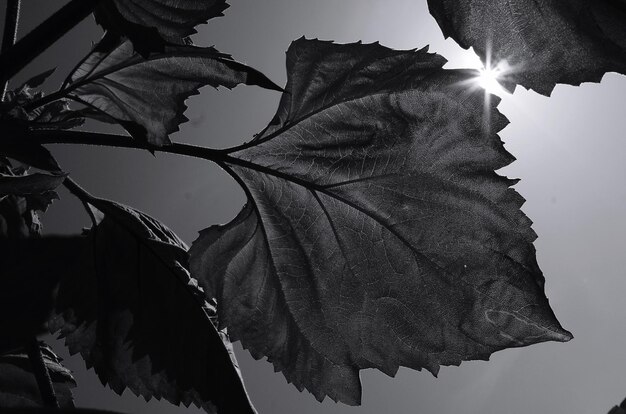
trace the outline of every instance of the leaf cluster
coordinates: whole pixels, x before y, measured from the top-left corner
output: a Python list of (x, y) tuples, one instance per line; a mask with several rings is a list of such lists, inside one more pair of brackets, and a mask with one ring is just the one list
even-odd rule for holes
[[(45, 406), (39, 376), (29, 368), (25, 347), (46, 330), (60, 334), (72, 354), (79, 353), (102, 381), (120, 395), (127, 388), (146, 399), (163, 398), (176, 405), (195, 405), (210, 413), (256, 413), (242, 382), (230, 340), (240, 340), (256, 359), (264, 357), (300, 390), (355, 406), (361, 403), (360, 369), (375, 368), (393, 377), (401, 365), (437, 375), (440, 366), (485, 359), (498, 350), (549, 341), (569, 341), (573, 336), (559, 324), (544, 293), (545, 279), (537, 263), (531, 221), (520, 209), (525, 200), (511, 187), (517, 182), (494, 172), (514, 161), (497, 134), (509, 123), (497, 109), (499, 100), (472, 86), (475, 71), (443, 69), (446, 59), (427, 50), (394, 50), (377, 44), (343, 44), (304, 38), (293, 41), (286, 55), (288, 84), (283, 89), (257, 70), (212, 47), (195, 46), (190, 38), (196, 26), (223, 14), (228, 6), (223, 0), (74, 0), (0, 56), (0, 80), (4, 83), (34, 57), (24, 51), (38, 39), (48, 45), (91, 12), (105, 34), (68, 75), (58, 90), (46, 95), (40, 89), (53, 70), (47, 70), (5, 94), (0, 105), (0, 270), (0, 330), (12, 333), (0, 339), (0, 407)], [(508, 61), (505, 86), (523, 85), (549, 95), (555, 84), (597, 81), (606, 71), (625, 71), (623, 2), (605, 0), (596, 4), (519, 1), (429, 0), (429, 8), (446, 34), (486, 58)], [(47, 143), (74, 143), (134, 148), (192, 156), (217, 163), (244, 189), (248, 201), (230, 223), (204, 228), (190, 248), (164, 224), (137, 209), (90, 194), (69, 177), (46, 147)], [(173, 143), (170, 137), (185, 120), (186, 100), (205, 86), (232, 88), (248, 84), (283, 93), (275, 117), (251, 141), (223, 150)], [(93, 226), (72, 236), (42, 236), (39, 216), (57, 197), (62, 184), (83, 204)], [(60, 406), (73, 407), (70, 390), (75, 381), (49, 347), (42, 345), (39, 352)], [(86, 120), (119, 125), (127, 135), (95, 133), (81, 129)]]

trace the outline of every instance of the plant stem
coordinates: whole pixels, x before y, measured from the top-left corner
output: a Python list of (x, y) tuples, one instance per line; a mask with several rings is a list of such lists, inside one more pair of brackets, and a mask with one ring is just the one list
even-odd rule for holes
[[(0, 54), (5, 52), (14, 45), (16, 39), (19, 19), (20, 4), (20, 0), (8, 0), (6, 8), (5, 21), (2, 40), (2, 44), (0, 50)], [(2, 89), (0, 97), (0, 102), (4, 101), (4, 99), (8, 86), (8, 81), (5, 81), (2, 85)]]
[(34, 336), (27, 345), (27, 351), (37, 382), (44, 406), (51, 408), (59, 408), (59, 406), (53, 386), (52, 381), (47, 368), (40, 347), (39, 342)]
[(182, 155), (216, 161), (226, 161), (231, 158), (225, 151), (186, 144), (175, 143), (170, 145), (161, 146), (157, 146), (144, 142), (138, 141), (128, 136), (111, 134), (77, 131), (32, 131), (27, 134), (26, 139), (40, 144), (76, 144), (128, 148), (148, 150), (152, 152), (161, 152)]
[(72, 0), (55, 13), (14, 45), (14, 46), (7, 50), (3, 50), (0, 56), (0, 80), (2, 84), (12, 77), (57, 40), (89, 15), (101, 0)]

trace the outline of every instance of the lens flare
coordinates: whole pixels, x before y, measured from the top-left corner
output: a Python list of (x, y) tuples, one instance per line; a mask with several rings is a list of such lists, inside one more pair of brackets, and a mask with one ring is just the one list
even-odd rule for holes
[(507, 94), (506, 90), (502, 87), (498, 81), (502, 75), (502, 71), (498, 67), (492, 68), (487, 68), (479, 69), (479, 74), (476, 80), (479, 86), (483, 88), (487, 92), (493, 94), (498, 95)]

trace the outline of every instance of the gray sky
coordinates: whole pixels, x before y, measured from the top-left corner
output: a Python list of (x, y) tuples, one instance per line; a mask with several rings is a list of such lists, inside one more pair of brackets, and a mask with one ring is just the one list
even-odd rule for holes
[[(576, 337), (569, 343), (547, 343), (495, 353), (489, 362), (467, 362), (458, 367), (443, 367), (437, 379), (426, 373), (402, 368), (394, 379), (374, 371), (363, 371), (363, 406), (355, 408), (326, 401), (320, 405), (309, 393), (300, 393), (265, 361), (255, 361), (237, 344), (236, 349), (247, 387), (259, 413), (448, 414), (604, 413), (626, 396), (626, 333), (625, 268), (626, 236), (626, 185), (622, 184), (626, 173), (626, 105), (626, 77), (608, 73), (600, 84), (585, 84), (581, 87), (558, 86), (550, 99), (519, 88), (513, 96), (505, 96), (499, 108), (512, 122), (501, 134), (508, 150), (519, 159), (501, 173), (522, 179), (515, 188), (528, 200), (523, 209), (534, 222), (539, 263), (546, 277), (546, 291), (558, 319)], [(212, 45), (261, 70), (279, 84), (285, 84), (284, 53), (291, 41), (303, 35), (341, 42), (376, 41), (393, 48), (413, 48), (427, 45), (450, 60), (450, 67), (463, 67), (475, 61), (451, 40), (445, 42), (424, 0), (264, 0), (235, 0), (225, 17), (211, 21), (193, 38), (198, 45)], [(130, 150), (79, 148), (59, 145), (50, 147), (63, 167), (90, 192), (135, 206), (162, 220), (189, 243), (195, 239), (197, 231), (216, 223), (226, 222), (237, 213), (244, 200), (243, 193), (227, 175), (208, 162)], [(234, 146), (262, 129), (275, 112), (280, 94), (251, 87), (240, 87), (231, 92), (204, 88), (201, 95), (188, 100), (190, 122), (171, 138), (176, 141), (215, 147)], [(93, 371), (86, 371), (80, 356), (69, 357), (58, 341), (54, 348), (66, 358), (66, 365), (75, 371), (79, 386), (75, 394), (78, 405), (114, 409), (130, 413), (174, 413), (186, 411), (164, 402), (147, 404), (127, 391), (122, 398), (101, 386)], [(48, 87), (55, 87), (102, 33), (90, 17), (26, 69), (17, 81), (57, 65), (58, 69)], [(62, 191), (62, 200), (54, 204), (44, 218), (47, 232), (74, 232), (89, 224), (78, 203)], [(23, 0), (22, 35), (66, 2), (62, 0)]]

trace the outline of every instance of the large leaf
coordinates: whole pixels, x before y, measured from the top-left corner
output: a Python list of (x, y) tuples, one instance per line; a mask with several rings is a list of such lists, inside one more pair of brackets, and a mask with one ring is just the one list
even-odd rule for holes
[(152, 54), (146, 59), (134, 52), (130, 41), (126, 41), (107, 51), (97, 47), (68, 78), (67, 93), (101, 111), (123, 125), (136, 138), (154, 145), (162, 145), (171, 143), (167, 135), (178, 130), (178, 125), (187, 120), (183, 113), (186, 108), (184, 101), (190, 96), (197, 94), (200, 87), (207, 85), (215, 87), (222, 86), (232, 88), (239, 84), (257, 85), (267, 88), (281, 90), (261, 73), (213, 49), (182, 45), (178, 46), (167, 46), (164, 52)]
[(62, 279), (58, 296), (59, 316), (50, 322), (51, 330), (60, 329), (71, 352), (80, 352), (89, 367), (93, 367), (102, 382), (120, 394), (127, 388), (147, 399), (154, 397), (187, 406), (193, 403), (211, 413), (254, 413), (240, 378), (238, 370), (231, 360), (232, 354), (226, 337), (215, 329), (211, 319), (215, 310), (204, 298), (201, 291), (185, 269), (187, 258), (186, 246), (177, 236), (155, 219), (123, 205), (100, 199), (90, 198), (87, 202), (104, 214), (104, 219), (90, 231), (88, 249), (81, 256), (83, 260), (79, 267)]
[[(25, 352), (17, 351), (0, 355), (0, 409), (35, 407), (42, 407), (43, 403), (30, 360)], [(59, 359), (50, 348), (42, 344), (40, 347), (46, 367), (51, 378), (56, 396), (61, 408), (74, 407), (71, 390), (76, 384), (69, 370), (62, 366)]]
[(511, 68), (503, 74), (504, 82), (520, 84), (548, 96), (557, 83), (577, 85), (583, 82), (599, 82), (606, 72), (626, 73), (626, 0), (596, 0), (592, 1), (574, 0), (427, 0), (431, 13), (436, 19), (446, 37), (452, 37), (464, 48), (472, 47), (485, 62), (489, 59), (493, 67), (505, 60)]
[(208, 296), (217, 298), (220, 323), (257, 358), (265, 356), (299, 389), (306, 388), (321, 400), (326, 396), (351, 404), (360, 403), (359, 369), (377, 368), (393, 376), (400, 365), (437, 373), (440, 365), (457, 365), (466, 359), (486, 359), (497, 350), (551, 340), (566, 341), (572, 337), (555, 319), (543, 291), (544, 279), (536, 261), (530, 220), (519, 210), (524, 199), (508, 187), (515, 182), (493, 172), (514, 160), (495, 133), (506, 125), (506, 120), (495, 108), (497, 98), (486, 106), (483, 92), (465, 87), (473, 72), (443, 70), (444, 58), (422, 51), (394, 51), (376, 44), (338, 44), (302, 39), (293, 43), (287, 54), (288, 83), (274, 121), (255, 140), (231, 151), (221, 164), (240, 182), (248, 196), (248, 203), (231, 224), (204, 229), (190, 250), (192, 275), (198, 279)]
[(196, 32), (195, 26), (205, 22), (209, 19), (223, 15), (222, 13), (229, 5), (223, 0), (113, 0), (100, 3), (95, 12), (96, 21), (109, 31), (119, 36), (126, 36), (132, 40), (136, 48), (142, 51), (149, 52), (163, 47), (163, 41), (175, 42)]

